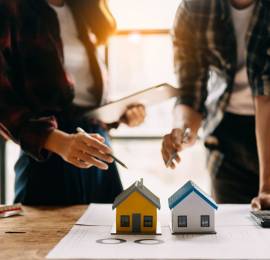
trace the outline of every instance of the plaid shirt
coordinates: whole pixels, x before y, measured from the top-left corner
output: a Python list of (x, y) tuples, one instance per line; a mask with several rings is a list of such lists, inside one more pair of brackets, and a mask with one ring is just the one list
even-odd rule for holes
[[(237, 66), (237, 44), (230, 12), (230, 5), (229, 0), (183, 0), (177, 12), (175, 22), (173, 33), (173, 38), (175, 58), (175, 69), (178, 76), (178, 82), (180, 89), (180, 96), (178, 100), (178, 104), (184, 104), (190, 106), (201, 113), (205, 116), (204, 125), (204, 137), (211, 133), (216, 127), (222, 119), (233, 88), (235, 75)], [(247, 64), (248, 76), (253, 95), (261, 95), (270, 96), (270, 0), (258, 0), (252, 18), (247, 36)]]
[[(11, 139), (20, 145), (22, 149), (36, 159), (41, 160), (46, 158), (48, 154), (43, 148), (47, 137), (53, 129), (58, 127), (58, 118), (72, 109), (72, 102), (74, 95), (73, 86), (67, 76), (63, 66), (63, 50), (58, 20), (56, 14), (49, 6), (45, 0), (29, 0), (25, 1), (11, 0), (0, 0), (0, 119), (0, 133), (6, 138)], [(93, 65), (93, 62), (97, 62), (95, 57), (95, 48), (89, 39), (87, 24), (85, 20), (79, 19), (84, 16), (82, 10), (78, 10), (76, 5), (79, 1), (67, 0), (74, 15), (77, 25), (80, 38), (85, 46), (91, 62), (91, 69), (96, 69), (94, 79), (96, 84), (101, 76), (97, 63)]]

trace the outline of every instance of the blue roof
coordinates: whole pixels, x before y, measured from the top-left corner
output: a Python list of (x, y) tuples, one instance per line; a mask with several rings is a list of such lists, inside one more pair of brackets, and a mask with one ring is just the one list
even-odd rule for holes
[(186, 198), (189, 195), (193, 192), (194, 192), (199, 196), (206, 202), (215, 209), (219, 208), (218, 207), (215, 201), (208, 195), (199, 188), (196, 184), (191, 181), (188, 181), (188, 182), (172, 195), (168, 200), (169, 204), (169, 208), (171, 209), (173, 208)]

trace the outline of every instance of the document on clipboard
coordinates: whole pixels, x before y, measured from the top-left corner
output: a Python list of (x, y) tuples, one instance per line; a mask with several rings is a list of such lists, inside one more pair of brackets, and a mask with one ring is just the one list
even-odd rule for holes
[(131, 95), (112, 102), (102, 106), (96, 109), (92, 110), (86, 114), (87, 117), (94, 118), (108, 124), (119, 121), (119, 120), (124, 113), (128, 106), (136, 104), (141, 104), (145, 106), (145, 107), (155, 105), (174, 97), (178, 96), (179, 90), (167, 83), (162, 83), (164, 84), (157, 85)]

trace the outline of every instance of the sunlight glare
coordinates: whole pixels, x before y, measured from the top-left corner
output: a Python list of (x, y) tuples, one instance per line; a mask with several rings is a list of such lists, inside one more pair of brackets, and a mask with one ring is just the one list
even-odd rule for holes
[(181, 1), (182, 0), (109, 0), (109, 5), (111, 10), (117, 21), (118, 27), (119, 30), (130, 29), (167, 29), (172, 27), (173, 22), (176, 11)]

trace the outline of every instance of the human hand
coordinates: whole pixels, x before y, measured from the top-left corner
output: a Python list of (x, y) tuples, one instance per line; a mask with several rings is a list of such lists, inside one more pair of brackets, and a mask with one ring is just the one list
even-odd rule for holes
[[(180, 128), (174, 128), (170, 134), (164, 136), (162, 144), (162, 154), (164, 162), (166, 166), (166, 167), (170, 167), (171, 169), (175, 169), (176, 165), (176, 163), (180, 163), (181, 159), (178, 153), (184, 149), (194, 144), (196, 140), (197, 134), (192, 134), (192, 131), (186, 139), (184, 136), (184, 130)], [(172, 156), (176, 153), (174, 160), (170, 160), (171, 156)]]
[(269, 210), (270, 208), (270, 192), (260, 192), (257, 197), (253, 198), (253, 200), (251, 202), (251, 206), (253, 210)]
[(129, 126), (130, 127), (134, 127), (138, 126), (144, 122), (146, 114), (145, 109), (146, 108), (142, 105), (141, 104), (137, 105), (132, 105), (127, 108), (123, 116), (121, 117), (120, 122), (125, 124)]
[(54, 152), (63, 158), (67, 162), (79, 168), (89, 168), (93, 166), (97, 167), (104, 170), (108, 169), (108, 165), (105, 163), (112, 163), (113, 159), (107, 154), (112, 154), (112, 150), (108, 146), (104, 144), (104, 138), (97, 134), (78, 133), (74, 134), (67, 134), (58, 130), (54, 130), (50, 135), (44, 147), (50, 151)]

